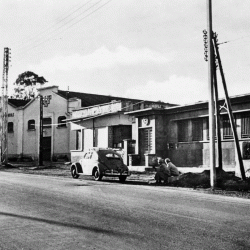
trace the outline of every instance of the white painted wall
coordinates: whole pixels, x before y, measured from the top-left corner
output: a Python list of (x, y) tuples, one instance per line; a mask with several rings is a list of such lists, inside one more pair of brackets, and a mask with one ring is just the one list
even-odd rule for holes
[(108, 127), (103, 127), (105, 128), (100, 128), (96, 129), (97, 131), (96, 130), (97, 136), (97, 145), (95, 146), (100, 147), (108, 147)]
[[(14, 133), (10, 133), (8, 136), (8, 141), (9, 155), (20, 155), (20, 154), (32, 156), (36, 159), (38, 158), (39, 150), (39, 138), (40, 133), (39, 129), (40, 115), (40, 99), (36, 98), (23, 108), (16, 108), (9, 105), (8, 107), (9, 113), (14, 113), (14, 117), (9, 117), (9, 122), (13, 121), (14, 125)], [(67, 120), (70, 116), (70, 113), (67, 112), (68, 104), (66, 99), (57, 94), (58, 88), (56, 85), (51, 87), (43, 88), (40, 89), (40, 93), (44, 96), (51, 95), (50, 103), (47, 107), (43, 107), (43, 117), (46, 118), (50, 117), (52, 120), (52, 127), (44, 130), (44, 136), (51, 136), (51, 155), (56, 154), (70, 155), (70, 150), (72, 145), (76, 141), (70, 139), (70, 124), (67, 124), (67, 127), (58, 127), (58, 116), (65, 116)], [(35, 119), (35, 130), (28, 130), (28, 120)], [(80, 103), (78, 99), (73, 99), (75, 100), (71, 100), (70, 105), (71, 109), (75, 107), (76, 109)]]
[(83, 147), (84, 145), (84, 150), (88, 149), (89, 148), (93, 147), (93, 130), (91, 129), (87, 129), (83, 130), (84, 132), (84, 143)]

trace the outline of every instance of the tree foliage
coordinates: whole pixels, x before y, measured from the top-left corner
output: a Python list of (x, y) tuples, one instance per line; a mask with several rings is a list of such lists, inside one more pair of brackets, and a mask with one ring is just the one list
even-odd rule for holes
[(39, 87), (47, 82), (47, 81), (43, 76), (39, 76), (36, 74), (30, 71), (26, 71), (18, 76), (18, 77), (14, 83), (16, 86), (14, 89), (14, 93), (12, 97), (14, 98), (21, 99), (31, 99), (36, 97), (38, 92), (37, 91), (37, 87)]

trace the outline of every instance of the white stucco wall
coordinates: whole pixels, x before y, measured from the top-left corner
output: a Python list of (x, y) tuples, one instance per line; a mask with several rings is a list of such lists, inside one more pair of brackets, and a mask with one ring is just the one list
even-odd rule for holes
[[(22, 131), (23, 135), (22, 146), (22, 152), (19, 152), (24, 155), (28, 155), (30, 156), (37, 157), (39, 150), (38, 152), (39, 146), (39, 123), (40, 119), (39, 110), (39, 99), (34, 99), (23, 111), (23, 117), (19, 118), (22, 119)], [(33, 130), (28, 130), (28, 121), (32, 119), (36, 120), (35, 121), (35, 129)]]
[(18, 110), (16, 109), (10, 105), (8, 105), (8, 123), (11, 122), (13, 123), (13, 132), (8, 133), (8, 152), (10, 152), (10, 155), (16, 155), (18, 150), (17, 139), (19, 134), (18, 133)]
[[(31, 156), (35, 159), (38, 159), (40, 141), (40, 129), (39, 125), (40, 121), (40, 98), (38, 97), (24, 107), (20, 108), (16, 108), (9, 105), (8, 109), (10, 113), (14, 113), (14, 116), (8, 118), (9, 122), (14, 122), (14, 132), (8, 134), (8, 141), (9, 155), (19, 155), (21, 154)], [(75, 143), (74, 138), (70, 139), (70, 123), (65, 127), (58, 127), (58, 116), (65, 116), (66, 119), (70, 118), (70, 113), (68, 112), (69, 104), (71, 109), (78, 107), (80, 103), (78, 99), (70, 100), (69, 101), (57, 94), (58, 87), (54, 86), (50, 88), (40, 89), (40, 94), (44, 96), (51, 96), (50, 102), (48, 106), (43, 108), (43, 118), (51, 118), (52, 122), (51, 128), (45, 128), (43, 131), (43, 136), (51, 137), (51, 156), (56, 155), (65, 155), (70, 156), (71, 145)], [(28, 121), (33, 119), (35, 120), (35, 130), (28, 130)]]
[(100, 147), (104, 147), (102, 148), (108, 147), (108, 127), (104, 127), (96, 129), (97, 145), (95, 146)]
[[(79, 117), (79, 120), (72, 122), (71, 129), (71, 135), (75, 135), (75, 131), (73, 130), (83, 130), (83, 146), (82, 150), (85, 150), (89, 148), (93, 147), (93, 137), (95, 134), (95, 147), (108, 147), (109, 145), (109, 127), (121, 125), (132, 125), (132, 118), (127, 115), (125, 115), (121, 112), (117, 112), (119, 113), (115, 113), (106, 115), (102, 115), (94, 117), (94, 119), (91, 117)], [(71, 150), (75, 150), (75, 145), (72, 146)], [(73, 118), (74, 116), (74, 110), (72, 116)], [(92, 132), (94, 128), (95, 132)]]
[(87, 129), (83, 130), (84, 132), (84, 137), (83, 150), (87, 150), (89, 148), (93, 147), (93, 130), (91, 129)]

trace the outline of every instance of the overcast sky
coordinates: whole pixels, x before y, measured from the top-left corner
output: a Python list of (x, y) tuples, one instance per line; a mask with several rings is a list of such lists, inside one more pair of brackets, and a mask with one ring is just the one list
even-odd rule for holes
[[(67, 90), (124, 97), (183, 104), (208, 100), (208, 66), (204, 59), (203, 29), (207, 29), (207, 17), (206, 0), (84, 0), (0, 0), (0, 47), (3, 56), (4, 47), (11, 48), (12, 57), (11, 66), (9, 70), (9, 85), (10, 93), (17, 76), (25, 71), (32, 71), (47, 80), (49, 85), (58, 85), (60, 90)], [(219, 42), (229, 42), (220, 45), (220, 53), (230, 96), (250, 93), (249, 71), (250, 65), (250, 20), (249, 16), (250, 0), (218, 0), (213, 2), (213, 30), (218, 33)], [(220, 87), (220, 97), (224, 96)]]

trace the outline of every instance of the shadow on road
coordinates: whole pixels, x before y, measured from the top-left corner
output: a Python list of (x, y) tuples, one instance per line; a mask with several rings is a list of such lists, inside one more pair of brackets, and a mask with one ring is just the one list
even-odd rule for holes
[(15, 214), (14, 213), (0, 212), (0, 216), (4, 216), (16, 218), (20, 219), (33, 221), (53, 225), (65, 227), (78, 229), (82, 230), (86, 230), (109, 235), (112, 234), (119, 237), (124, 237), (137, 238), (140, 236), (132, 234), (120, 232), (109, 229), (111, 230), (109, 230), (97, 227), (92, 226), (82, 225), (64, 222), (61, 222), (48, 219), (32, 217), (30, 216)]
[(142, 180), (126, 180), (125, 182), (121, 182), (118, 180), (111, 180), (105, 179), (100, 182), (109, 183), (115, 183), (125, 185), (145, 185), (149, 186), (147, 185), (153, 185), (151, 184), (155, 185), (155, 183), (149, 183), (149, 181), (145, 180), (146, 181)]

